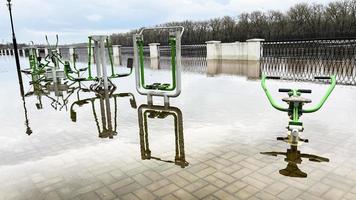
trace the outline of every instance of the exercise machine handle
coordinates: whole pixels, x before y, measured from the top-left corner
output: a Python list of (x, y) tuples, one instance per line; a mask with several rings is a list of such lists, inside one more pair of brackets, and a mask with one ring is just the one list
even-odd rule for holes
[[(298, 89), (297, 92), (304, 93), (312, 93), (312, 90), (308, 89)], [(288, 93), (292, 91), (292, 89), (288, 89), (282, 88), (277, 91), (281, 92), (285, 92)]]
[(314, 77), (320, 79), (330, 79), (330, 85), (325, 94), (322, 98), (320, 102), (315, 106), (309, 109), (303, 109), (302, 112), (305, 113), (310, 113), (318, 111), (323, 105), (326, 101), (335, 87), (336, 85), (336, 76), (334, 75), (331, 76), (327, 78), (325, 77)]
[(325, 80), (330, 80), (331, 78), (332, 77), (324, 76), (318, 76), (314, 77), (314, 79)]
[(274, 79), (278, 80), (282, 78), (278, 76), (266, 76), (266, 79)]
[(298, 89), (298, 92), (303, 93), (310, 93), (308, 94), (312, 93), (312, 90), (308, 89)]
[(287, 93), (293, 90), (289, 89), (281, 88), (277, 91), (281, 92), (285, 92)]

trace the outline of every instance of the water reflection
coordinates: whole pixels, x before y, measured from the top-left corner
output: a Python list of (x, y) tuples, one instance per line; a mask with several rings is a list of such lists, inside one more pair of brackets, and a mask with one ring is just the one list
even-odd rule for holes
[(300, 169), (299, 169), (298, 165), (302, 163), (304, 157), (305, 158), (313, 162), (329, 162), (329, 159), (315, 155), (302, 153), (298, 150), (298, 146), (292, 145), (290, 145), (290, 148), (285, 152), (274, 152), (276, 151), (268, 152), (261, 152), (261, 154), (273, 156), (283, 155), (285, 157), (284, 161), (288, 163), (286, 167), (286, 168), (279, 170), (280, 174), (285, 176), (292, 177), (306, 178), (308, 174), (304, 172)]
[[(70, 97), (80, 85), (80, 83), (78, 87), (74, 87), (75, 82), (69, 85), (68, 86), (67, 82), (63, 83), (59, 82), (55, 83), (48, 82), (38, 81), (32, 75), (32, 81), (30, 81), (30, 85), (32, 86), (28, 92), (24, 93), (21, 97), (23, 104), (25, 118), (26, 134), (30, 136), (33, 132), (30, 126), (26, 102), (25, 98), (32, 97), (30, 96), (35, 96), (38, 101), (34, 104), (38, 110), (43, 110), (43, 97), (49, 99), (51, 103), (50, 104), (53, 109), (61, 111), (64, 107), (67, 112), (68, 100)], [(24, 91), (23, 81), (20, 81), (20, 91)], [(53, 98), (52, 92), (55, 96)], [(65, 91), (66, 95), (63, 95)]]
[(33, 81), (29, 84), (33, 86), (31, 88), (26, 94), (25, 92), (25, 97), (35, 96), (37, 99), (37, 103), (35, 103), (37, 109), (39, 110), (43, 109), (43, 96), (51, 101), (51, 106), (53, 109), (61, 111), (64, 107), (67, 111), (67, 105), (69, 97), (72, 95), (79, 86), (75, 87), (74, 85), (77, 83), (68, 84), (67, 82), (62, 83), (60, 82), (55, 83), (51, 82), (43, 82)]
[(27, 135), (31, 135), (33, 132), (30, 126), (30, 122), (29, 121), (27, 108), (26, 103), (25, 97), (23, 95), (21, 98), (23, 103), (24, 113), (25, 119), (26, 133)]
[[(165, 106), (150, 105), (142, 104), (138, 109), (138, 115), (140, 134), (139, 132), (140, 137), (140, 141), (141, 157), (142, 160), (148, 160), (152, 159), (157, 160), (164, 162), (170, 163), (174, 163), (182, 168), (184, 168), (190, 164), (185, 160), (184, 142), (183, 127), (183, 119), (181, 110), (177, 107)], [(169, 116), (172, 116), (174, 120), (175, 140), (175, 156), (174, 161), (162, 159), (158, 157), (152, 156), (149, 144), (148, 122), (148, 118), (153, 119), (165, 119)]]
[(261, 75), (260, 65), (260, 61), (249, 61), (227, 60), (213, 60), (209, 59), (208, 61), (207, 59), (207, 75), (209, 76), (213, 76), (221, 74), (239, 75), (246, 76), (248, 80), (249, 79), (259, 79)]
[[(70, 108), (70, 117), (73, 122), (77, 122), (77, 113), (74, 108), (80, 108), (87, 104), (91, 104), (92, 113), (95, 121), (98, 133), (98, 138), (108, 138), (112, 139), (113, 137), (117, 135), (117, 113), (118, 108), (117, 104), (118, 98), (129, 98), (131, 108), (136, 109), (137, 107), (135, 98), (132, 93), (121, 93), (113, 94), (108, 90), (104, 90), (101, 92), (95, 93), (95, 97), (78, 100), (73, 103)], [(112, 99), (114, 103), (114, 123), (112, 122), (111, 103), (110, 99)], [(100, 114), (101, 124), (99, 121), (98, 115), (95, 106), (96, 102), (99, 102)]]

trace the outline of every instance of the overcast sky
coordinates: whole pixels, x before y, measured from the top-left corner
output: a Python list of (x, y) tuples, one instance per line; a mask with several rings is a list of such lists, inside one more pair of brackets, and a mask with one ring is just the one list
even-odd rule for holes
[[(326, 4), (332, 0), (12, 0), (13, 4), (13, 11), (15, 27), (18, 42), (25, 43), (32, 41), (39, 43), (45, 43), (44, 35), (48, 34), (53, 39), (56, 34), (59, 34), (61, 44), (86, 41), (87, 36), (93, 34), (110, 34), (116, 32), (125, 32), (136, 28), (158, 24), (171, 21), (190, 20), (198, 20), (207, 19), (229, 15), (230, 16), (236, 16), (241, 13), (257, 10), (265, 11), (273, 9), (284, 11), (294, 4), (302, 2), (313, 2)], [(8, 10), (6, 6), (6, 0), (0, 0), (0, 43), (11, 42), (11, 37)]]

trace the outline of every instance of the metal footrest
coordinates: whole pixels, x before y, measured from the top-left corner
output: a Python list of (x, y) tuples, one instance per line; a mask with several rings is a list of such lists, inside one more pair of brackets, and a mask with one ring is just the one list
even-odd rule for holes
[(159, 83), (154, 83), (150, 85), (146, 85), (146, 89), (161, 90), (165, 90), (169, 88), (170, 86), (170, 84), (164, 83), (165, 84)]

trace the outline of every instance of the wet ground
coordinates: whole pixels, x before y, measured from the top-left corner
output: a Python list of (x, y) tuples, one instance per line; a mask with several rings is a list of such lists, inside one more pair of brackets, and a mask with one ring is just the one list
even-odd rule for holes
[[(160, 107), (146, 108), (146, 98), (137, 94), (133, 76), (112, 81), (117, 85), (116, 98), (110, 98), (111, 124), (111, 130), (103, 130), (103, 122), (110, 123), (102, 114), (101, 107), (106, 104), (90, 92), (79, 90), (77, 84), (72, 85), (69, 93), (63, 92), (64, 99), (70, 95), (64, 102), (61, 97), (57, 98), (53, 92), (45, 95), (38, 92), (32, 93), (34, 87), (28, 84), (30, 79), (24, 75), (24, 86), (27, 97), (21, 99), (13, 58), (2, 56), (0, 60), (0, 81), (2, 88), (0, 111), (1, 132), (0, 137), (0, 199), (193, 199), (352, 199), (356, 199), (356, 103), (356, 88), (351, 86), (337, 86), (326, 104), (318, 113), (302, 115), (305, 128), (303, 136), (309, 139), (309, 144), (303, 144), (295, 149), (275, 138), (286, 135), (287, 115), (271, 108), (261, 88), (259, 80), (249, 79), (242, 75), (230, 75), (219, 71), (218, 75), (212, 75), (212, 70), (206, 73), (198, 73), (186, 71), (182, 75), (182, 93), (177, 99), (171, 99), (171, 108), (162, 111)], [(304, 82), (269, 81), (268, 85), (276, 98), (281, 99), (283, 94), (277, 94), (277, 88), (288, 87), (310, 88), (314, 92), (309, 96), (315, 104), (327, 89), (327, 85)], [(148, 70), (147, 75), (150, 79), (167, 77), (170, 72), (163, 70)], [(287, 153), (279, 156), (264, 155), (259, 152), (272, 152)], [(325, 162), (316, 162), (315, 156), (323, 157)], [(163, 105), (162, 100), (158, 98), (153, 101), (158, 105)], [(297, 170), (295, 163), (299, 163), (300, 156), (304, 157)], [(27, 65), (27, 59), (22, 59), (23, 66)]]

